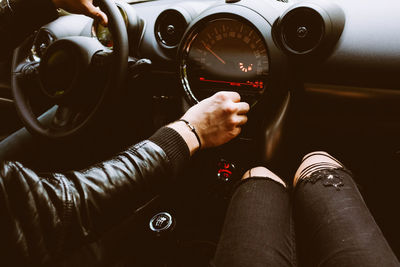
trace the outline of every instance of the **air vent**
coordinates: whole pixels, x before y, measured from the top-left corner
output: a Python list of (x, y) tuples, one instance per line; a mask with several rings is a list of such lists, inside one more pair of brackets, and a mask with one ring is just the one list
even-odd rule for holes
[(334, 46), (338, 40), (344, 27), (345, 17), (343, 11), (336, 5), (332, 3), (321, 1), (317, 3), (310, 1), (304, 1), (289, 8), (279, 19), (277, 25), (278, 40), (285, 51), (291, 54), (299, 55), (314, 54), (314, 52), (320, 52)]
[(312, 9), (303, 7), (295, 9), (288, 13), (284, 18), (281, 25), (282, 29), (281, 33), (282, 43), (288, 50), (292, 52), (301, 54), (313, 51), (320, 43), (324, 35), (325, 27), (323, 20), (318, 12)]
[(161, 13), (157, 19), (155, 25), (155, 33), (157, 40), (162, 47), (169, 48), (176, 48), (180, 41), (188, 24), (187, 20), (183, 14), (177, 10), (173, 9), (168, 9)]

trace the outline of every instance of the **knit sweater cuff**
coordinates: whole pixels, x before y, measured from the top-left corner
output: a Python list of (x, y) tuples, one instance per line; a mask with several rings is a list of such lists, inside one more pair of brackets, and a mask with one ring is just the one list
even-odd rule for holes
[(148, 139), (153, 142), (163, 149), (168, 157), (171, 164), (172, 170), (174, 175), (178, 174), (190, 157), (190, 152), (188, 147), (186, 143), (180, 134), (174, 130), (168, 127), (162, 127), (154, 134)]

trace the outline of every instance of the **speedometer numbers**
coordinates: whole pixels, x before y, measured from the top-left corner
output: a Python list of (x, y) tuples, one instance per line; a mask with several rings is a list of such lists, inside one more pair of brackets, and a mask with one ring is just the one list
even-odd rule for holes
[(232, 19), (218, 19), (206, 23), (203, 27), (198, 30), (193, 32), (184, 49), (184, 54), (181, 68), (184, 86), (190, 89), (195, 100), (199, 101), (221, 90), (234, 91), (238, 92), (244, 101), (254, 104), (265, 90), (269, 67), (267, 49), (263, 38), (256, 29), (241, 21)]

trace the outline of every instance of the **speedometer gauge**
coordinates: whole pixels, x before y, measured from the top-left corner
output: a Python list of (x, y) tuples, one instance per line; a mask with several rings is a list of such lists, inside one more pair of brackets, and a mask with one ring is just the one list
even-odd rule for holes
[(197, 102), (219, 91), (237, 91), (241, 96), (242, 100), (247, 102), (251, 105), (255, 104), (265, 90), (269, 71), (269, 62), (267, 48), (263, 36), (251, 24), (241, 20), (229, 18), (222, 18), (209, 21), (194, 29), (190, 34), (183, 48), (180, 68), (182, 82), (186, 92), (193, 102)]

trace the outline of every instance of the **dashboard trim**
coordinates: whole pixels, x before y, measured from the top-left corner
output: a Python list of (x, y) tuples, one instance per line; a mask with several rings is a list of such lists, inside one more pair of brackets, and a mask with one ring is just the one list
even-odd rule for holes
[(379, 88), (373, 88), (359, 87), (340, 85), (317, 84), (311, 83), (305, 83), (304, 88), (306, 93), (313, 94), (331, 96), (344, 98), (355, 99), (388, 99), (393, 100), (393, 98), (400, 99), (400, 91), (398, 90), (387, 89)]
[(2, 98), (0, 96), (0, 104), (14, 104), (14, 101), (12, 99)]

